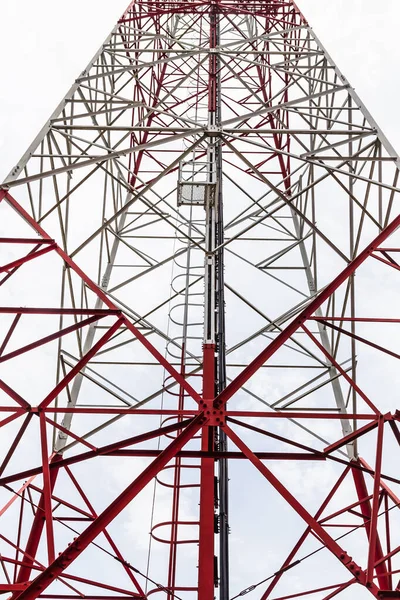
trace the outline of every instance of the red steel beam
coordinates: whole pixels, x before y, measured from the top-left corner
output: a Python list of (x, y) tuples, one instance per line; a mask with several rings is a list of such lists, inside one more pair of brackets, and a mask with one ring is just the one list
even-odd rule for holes
[(389, 224), (382, 231), (357, 257), (353, 259), (333, 281), (325, 287), (295, 319), (247, 366), (219, 395), (215, 401), (220, 405), (225, 404), (277, 351), (307, 320), (339, 287), (343, 283), (370, 257), (376, 248), (378, 248), (400, 225), (400, 214)]
[[(30, 531), (28, 539), (23, 556), (22, 560), (24, 564), (20, 567), (16, 581), (17, 585), (23, 583), (29, 580), (34, 563), (40, 541), (45, 523), (45, 493), (42, 492), (32, 525)], [(55, 468), (50, 470), (50, 481), (49, 486), (52, 494), (59, 470), (57, 467), (57, 463), (60, 458), (60, 455), (54, 455), (50, 461), (50, 465), (54, 465)]]
[[(188, 425), (191, 420), (186, 420), (178, 423), (174, 423), (155, 430), (148, 431), (142, 434), (103, 446), (93, 450), (65, 458), (60, 455), (56, 464), (53, 462), (50, 463), (50, 470), (56, 469), (78, 463), (92, 458), (111, 454), (116, 451), (131, 445), (138, 444), (151, 439), (172, 433)], [(35, 476), (42, 473), (42, 467), (40, 466), (8, 476), (0, 479), (0, 485), (4, 485), (25, 478)]]
[[(105, 529), (103, 533), (111, 548), (117, 557), (121, 562), (126, 573), (141, 595), (145, 596), (144, 592), (139, 583), (132, 570), (128, 565), (108, 531)], [(97, 518), (97, 514), (85, 493), (70, 469), (66, 466), (65, 470), (74, 485), (80, 496), (83, 500), (87, 507), (91, 512), (93, 517)]]
[(7, 465), (11, 459), (16, 449), (28, 426), (32, 418), (33, 414), (29, 413), (24, 420), (11, 445), (9, 449), (0, 466), (0, 476), (4, 471)]
[(198, 431), (203, 424), (205, 419), (204, 415), (200, 414), (194, 419), (147, 468), (94, 520), (55, 560), (51, 565), (47, 568), (18, 596), (19, 600), (34, 600), (57, 578), (61, 575), (64, 571), (91, 543), (121, 512), (137, 495), (160, 471)]
[(1, 390), (6, 393), (9, 397), (16, 401), (19, 406), (27, 410), (31, 408), (28, 402), (25, 400), (7, 384), (2, 380), (0, 378), (0, 390)]
[[(130, 321), (127, 317), (122, 316), (123, 323), (150, 353), (185, 390), (196, 402), (200, 403), (201, 397), (192, 387), (165, 358)], [(112, 310), (119, 310), (109, 298), (105, 292), (98, 286), (83, 272), (67, 253), (58, 246), (55, 249), (64, 262), (72, 269), (101, 300), (105, 306)], [(23, 219), (40, 235), (47, 239), (50, 238), (43, 229), (15, 199), (6, 191), (6, 200)]]
[(310, 319), (308, 320), (324, 322), (327, 325), (326, 321), (335, 322), (335, 321), (346, 322), (384, 323), (389, 323), (391, 324), (396, 323), (400, 323), (400, 319), (388, 318), (363, 317), (349, 317), (341, 316), (337, 317), (325, 316), (316, 316), (308, 318)]
[(4, 243), (27, 244), (50, 244), (55, 243), (55, 239), (51, 239), (29, 238), (18, 238), (0, 237), (0, 243)]
[(13, 269), (15, 269), (20, 266), (49, 252), (56, 249), (57, 245), (56, 244), (52, 244), (40, 250), (33, 253), (29, 253), (26, 257), (22, 257), (3, 266), (0, 266), (0, 273), (4, 272), (8, 272)]
[(13, 321), (0, 347), (0, 357), (1, 357), (12, 335), (16, 328), (21, 317), (21, 313), (17, 313), (13, 320)]
[(0, 363), (4, 362), (29, 351), (37, 348), (45, 344), (60, 338), (61, 337), (68, 334), (97, 321), (104, 317), (106, 315), (95, 315), (88, 318), (66, 328), (60, 330), (56, 332), (11, 352), (5, 355), (4, 354), (0, 356)]
[[(383, 555), (378, 532), (378, 517), (380, 498), (380, 481), (382, 465), (383, 444), (384, 422), (382, 417), (379, 422), (376, 449), (376, 454), (374, 478), (373, 493), (371, 512), (371, 517), (369, 525), (369, 539), (370, 543), (368, 557), (367, 580), (367, 584), (370, 584), (373, 580), (374, 575), (375, 563), (381, 559)], [(377, 569), (379, 582), (382, 589), (388, 590), (390, 585), (385, 563), (380, 563)], [(382, 575), (382, 570), (385, 576)]]
[[(395, 505), (400, 507), (400, 497), (398, 497), (388, 485), (383, 481), (380, 482), (381, 487), (385, 490), (387, 494)], [(363, 457), (359, 457), (359, 462), (364, 472), (368, 472), (370, 475), (374, 475), (374, 471)]]
[[(366, 339), (342, 328), (336, 326), (324, 319), (318, 319), (322, 324), (332, 329), (350, 337), (355, 340), (363, 343), (377, 350), (385, 353), (395, 358), (400, 359), (400, 354), (394, 352), (385, 348)], [(391, 322), (400, 322), (399, 320), (391, 320)]]
[[(370, 540), (371, 515), (372, 513), (364, 472), (358, 469), (352, 469), (352, 474), (359, 502), (360, 509), (363, 516), (364, 524), (368, 539)], [(390, 582), (387, 570), (384, 564), (376, 566), (376, 571), (381, 589), (390, 589)], [(379, 561), (384, 556), (380, 539), (378, 538), (375, 545), (376, 561)]]
[(43, 500), (44, 515), (46, 530), (48, 560), (49, 564), (54, 561), (55, 557), (54, 533), (52, 507), (52, 494), (53, 488), (50, 474), (49, 465), (46, 423), (44, 412), (39, 414), (40, 426), (40, 432), (41, 448), (43, 471), (43, 490), (42, 494)]
[(57, 315), (87, 316), (93, 315), (112, 316), (121, 316), (122, 313), (120, 309), (100, 309), (92, 308), (94, 309), (71, 308), (48, 308), (26, 307), (0, 307), (0, 314), (12, 314)]
[[(365, 585), (366, 581), (366, 577), (365, 573), (359, 565), (355, 563), (341, 547), (325, 530), (318, 522), (275, 476), (255, 455), (239, 437), (236, 433), (227, 426), (224, 427), (227, 435), (231, 440), (246, 456), (274, 488), (309, 526), (323, 544), (349, 571), (355, 577), (357, 581)], [(372, 594), (378, 597), (379, 589), (374, 582), (370, 582), (369, 589)]]
[[(114, 450), (109, 452), (95, 453), (89, 456), (78, 455), (60, 459), (60, 467), (73, 465), (95, 457), (105, 456), (112, 457), (128, 456), (133, 457), (156, 457), (160, 455), (163, 450), (155, 449), (128, 449), (124, 450)], [(255, 452), (256, 456), (262, 460), (281, 461), (313, 461), (322, 462), (326, 461), (326, 457), (322, 454), (308, 453), (282, 452)], [(175, 456), (185, 458), (212, 458), (216, 460), (223, 458), (238, 460), (245, 458), (242, 453), (231, 451), (220, 452), (218, 451), (182, 450)], [(5, 485), (23, 479), (28, 476), (37, 476), (43, 472), (42, 467), (38, 467), (25, 471), (21, 472), (1, 478), (0, 485)], [(55, 467), (50, 464), (50, 471)], [(400, 483), (400, 480), (390, 480)]]
[(369, 398), (361, 389), (356, 383), (325, 348), (318, 340), (309, 330), (304, 324), (300, 326), (307, 335), (311, 339), (324, 355), (339, 372), (343, 377), (357, 393), (364, 401), (375, 413), (375, 414), (380, 416), (379, 410), (375, 406)]
[[(65, 428), (60, 424), (53, 420), (48, 417), (45, 417), (46, 422), (50, 424), (53, 427), (57, 429), (81, 444), (93, 451), (95, 451), (98, 449), (90, 443), (86, 441), (86, 439), (77, 435), (70, 429)], [(46, 415), (42, 411), (39, 415)]]
[[(282, 576), (290, 567), (294, 563), (292, 562), (311, 531), (311, 528), (308, 526), (291, 551), (285, 561), (277, 572), (266, 590), (260, 600), (266, 600), (270, 597), (271, 593), (278, 583)], [(350, 469), (346, 467), (321, 505), (314, 517), (317, 520), (323, 513), (346, 477)]]
[(72, 380), (85, 366), (95, 355), (109, 340), (118, 330), (121, 326), (123, 321), (120, 317), (107, 331), (90, 349), (77, 363), (71, 370), (54, 388), (44, 399), (39, 406), (39, 411), (47, 407)]
[(375, 429), (379, 424), (378, 420), (368, 424), (367, 424), (360, 428), (355, 430), (348, 435), (331, 444), (324, 449), (324, 453), (329, 454), (339, 449), (343, 446), (357, 439), (363, 435)]
[[(214, 583), (215, 579), (214, 568), (214, 533), (214, 493), (215, 461), (213, 457), (201, 458), (200, 469), (200, 495), (199, 558), (198, 581), (198, 598), (204, 600), (214, 600)], [(205, 344), (203, 352), (203, 386), (204, 408), (206, 414), (211, 412), (215, 393), (215, 344)], [(203, 452), (209, 452), (214, 450), (214, 428), (206, 425), (202, 427), (201, 448)]]

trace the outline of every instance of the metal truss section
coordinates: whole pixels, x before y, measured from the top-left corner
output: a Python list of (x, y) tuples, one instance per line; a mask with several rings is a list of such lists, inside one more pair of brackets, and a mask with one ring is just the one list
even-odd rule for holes
[(134, 1), (0, 188), (0, 555), (0, 591), (13, 599), (97, 600), (163, 597), (169, 600), (233, 600), (242, 596), (258, 600), (400, 598), (398, 448), (400, 441), (397, 406), (400, 251), (399, 157), (342, 73), (338, 69), (294, 2), (287, 0), (147, 0)]

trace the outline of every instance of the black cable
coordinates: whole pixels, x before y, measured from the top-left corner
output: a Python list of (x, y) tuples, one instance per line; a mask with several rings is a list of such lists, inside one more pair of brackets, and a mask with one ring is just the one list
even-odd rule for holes
[[(134, 572), (138, 574), (161, 590), (178, 600), (182, 600), (182, 598), (178, 596), (161, 584), (155, 581), (146, 575), (145, 575), (138, 569), (125, 560), (120, 558), (97, 543), (92, 540), (91, 544), (111, 557)], [(80, 535), (80, 532), (56, 517), (53, 517), (53, 519), (77, 535)], [(21, 493), (15, 491), (8, 485), (2, 486), (14, 494), (20, 497), (22, 500), (32, 504), (27, 498), (23, 497)], [(148, 600), (148, 594), (144, 596), (133, 596), (139, 600)], [(37, 511), (39, 507), (35, 504)]]
[[(315, 555), (321, 551), (327, 549), (326, 546), (321, 546), (321, 547), (299, 559), (293, 563), (277, 571), (271, 575), (255, 584), (248, 587), (243, 590), (238, 594), (229, 600), (235, 600), (246, 595), (261, 585), (271, 580), (276, 576), (281, 574), (287, 571), (303, 562), (307, 559)], [(365, 524), (370, 522), (372, 519), (363, 519), (363, 523), (355, 527), (349, 531), (334, 539), (335, 543), (336, 542), (353, 533), (362, 527), (365, 527)], [(378, 514), (378, 518), (383, 515), (400, 506), (400, 502), (388, 509)]]

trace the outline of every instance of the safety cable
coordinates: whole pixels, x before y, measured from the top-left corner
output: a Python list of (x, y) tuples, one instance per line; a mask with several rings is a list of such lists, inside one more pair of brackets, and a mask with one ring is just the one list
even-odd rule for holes
[[(307, 559), (315, 555), (321, 551), (326, 550), (326, 546), (322, 546), (317, 549), (285, 567), (280, 569), (271, 575), (255, 584), (252, 585), (244, 589), (229, 600), (235, 600), (246, 595), (261, 585), (269, 581), (278, 575), (282, 574), (303, 562)], [(365, 527), (365, 524), (370, 522), (372, 519), (363, 519), (363, 523), (355, 527), (349, 531), (334, 539), (335, 543), (340, 540), (362, 527)], [(378, 514), (378, 518), (383, 515), (400, 506), (400, 503), (398, 503)]]
[[(182, 598), (178, 596), (164, 586), (143, 573), (124, 559), (120, 558), (99, 544), (93, 541), (89, 544), (94, 546), (118, 562), (141, 576), (146, 580), (156, 586), (159, 590), (163, 591), (178, 600), (182, 600)], [(24, 497), (18, 491), (14, 491), (9, 485), (2, 486), (13, 494), (19, 497), (24, 501), (31, 505), (34, 505), (30, 500)], [(75, 534), (79, 536), (81, 532), (80, 532), (56, 517), (52, 518)], [(132, 598), (137, 598), (141, 600), (148, 600), (147, 592), (144, 596), (132, 596)], [(39, 510), (39, 506), (35, 505), (37, 511)]]

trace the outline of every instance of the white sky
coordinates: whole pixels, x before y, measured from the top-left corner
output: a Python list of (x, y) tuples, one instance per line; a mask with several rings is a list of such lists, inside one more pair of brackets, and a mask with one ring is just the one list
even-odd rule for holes
[[(4, 177), (19, 158), (75, 79), (87, 64), (126, 7), (128, 0), (70, 0), (66, 3), (49, 0), (0, 0), (1, 42), (0, 65), (0, 180)], [(398, 56), (398, 24), (400, 20), (400, 0), (298, 0), (298, 4), (323, 42), (396, 148), (400, 148), (400, 138)]]
[[(4, 177), (19, 158), (75, 79), (87, 64), (125, 8), (128, 0), (70, 0), (66, 3), (49, 0), (0, 0), (1, 45), (0, 62), (0, 180)], [(296, 0), (318, 35), (395, 147), (400, 150), (400, 138), (398, 58), (398, 23), (400, 19), (400, 0), (312, 0)]]

